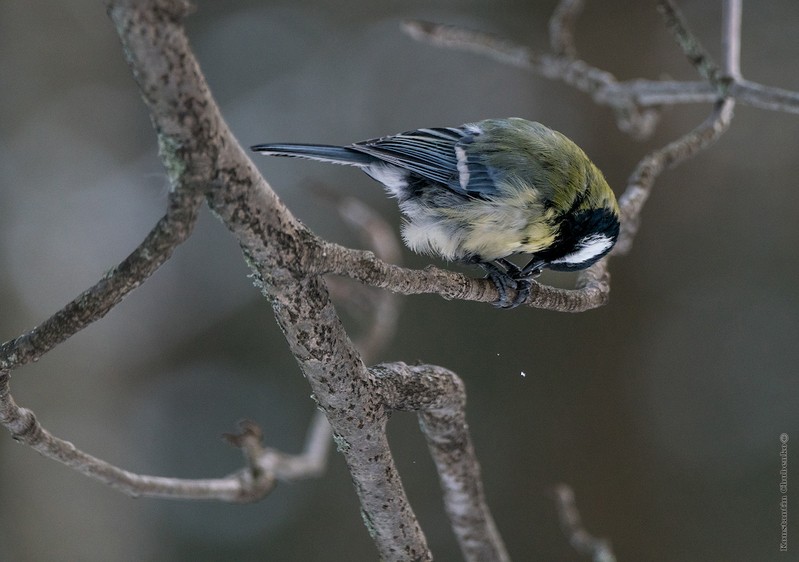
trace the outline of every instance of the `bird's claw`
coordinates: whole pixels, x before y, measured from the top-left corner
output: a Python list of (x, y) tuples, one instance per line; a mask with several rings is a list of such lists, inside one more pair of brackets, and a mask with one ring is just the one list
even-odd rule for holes
[[(500, 268), (499, 266), (493, 263), (482, 263), (480, 264), (487, 273), (486, 278), (492, 281), (499, 295), (498, 299), (491, 304), (496, 308), (509, 309), (515, 308), (525, 302), (530, 294), (532, 284), (531, 280), (531, 276), (523, 274), (522, 270), (507, 260), (501, 262), (505, 269)], [(516, 296), (512, 299), (509, 298), (509, 289), (516, 290)]]

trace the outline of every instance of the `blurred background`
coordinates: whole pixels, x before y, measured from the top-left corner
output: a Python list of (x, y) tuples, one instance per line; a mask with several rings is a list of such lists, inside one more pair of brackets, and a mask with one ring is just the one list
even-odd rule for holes
[[(789, 482), (799, 482), (799, 378), (799, 300), (795, 286), (799, 273), (798, 116), (738, 106), (732, 127), (715, 146), (658, 179), (631, 255), (611, 261), (612, 297), (608, 307), (575, 316), (522, 308), (510, 311), (430, 296), (405, 297), (397, 334), (377, 360), (425, 361), (459, 372), (469, 392), (468, 415), (493, 513), (514, 560), (581, 560), (559, 530), (550, 489), (561, 481), (573, 486), (587, 529), (611, 541), (620, 560), (768, 560), (779, 556), (779, 434), (789, 434)], [(667, 108), (655, 136), (641, 143), (620, 134), (609, 111), (573, 89), (475, 55), (418, 44), (399, 31), (403, 18), (421, 18), (488, 31), (545, 50), (547, 23), (555, 1), (241, 1), (200, 3), (186, 25), (197, 56), (227, 120), (243, 145), (279, 141), (344, 143), (425, 126), (454, 125), (490, 117), (520, 116), (544, 122), (577, 141), (620, 193), (639, 158), (694, 127), (710, 112), (706, 105)], [(134, 472), (185, 477), (218, 477), (241, 467), (240, 454), (219, 438), (245, 416), (263, 426), (267, 445), (299, 452), (313, 408), (309, 389), (288, 352), (267, 303), (253, 286), (234, 238), (205, 210), (194, 235), (155, 276), (103, 319), (31, 365), (15, 372), (12, 387), (17, 402), (34, 410), (45, 427), (86, 451)], [(163, 213), (168, 187), (149, 120), (101, 2), (0, 2), (0, 340), (10, 339), (43, 321), (132, 251)], [(265, 501), (252, 505), (133, 500), (16, 444), (2, 431), (0, 458), (0, 560), (83, 560), (376, 560), (343, 460), (336, 454), (319, 480), (280, 485)], [(589, 2), (576, 28), (581, 56), (619, 78), (697, 79), (650, 2)], [(399, 227), (397, 208), (370, 179), (355, 170), (293, 160), (257, 158), (256, 163), (292, 211), (318, 234), (349, 245), (358, 240), (309, 186), (322, 185), (362, 199)], [(799, 91), (799, 3), (774, 0), (744, 6), (742, 70), (749, 80)], [(412, 414), (395, 414), (389, 434), (406, 489), (438, 561), (461, 558), (444, 514), (436, 474)], [(719, 56), (720, 2), (679, 2), (696, 34)], [(789, 491), (789, 544), (799, 539), (798, 492)], [(542, 281), (570, 288), (573, 276), (549, 273)], [(404, 264), (417, 268), (437, 261), (404, 252)]]

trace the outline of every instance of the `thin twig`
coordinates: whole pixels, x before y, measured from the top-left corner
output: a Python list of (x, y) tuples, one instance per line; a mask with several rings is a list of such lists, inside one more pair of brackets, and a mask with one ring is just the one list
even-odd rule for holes
[(79, 450), (71, 443), (55, 437), (40, 425), (31, 411), (17, 406), (9, 392), (10, 373), (6, 370), (0, 373), (0, 421), (11, 433), (14, 439), (29, 446), (46, 457), (56, 460), (77, 471), (132, 496), (144, 496), (189, 499), (219, 499), (227, 501), (244, 501), (261, 497), (272, 489), (273, 481), (266, 478), (254, 479), (251, 471), (241, 472), (223, 479), (201, 480), (187, 480), (135, 474), (119, 468)]
[[(712, 59), (689, 29), (682, 15), (672, 2), (666, 0), (659, 3), (659, 8), (666, 18), (667, 25), (687, 57), (695, 66), (700, 74), (713, 84), (722, 98), (717, 102), (711, 115), (698, 127), (662, 148), (651, 153), (641, 160), (628, 181), (628, 186), (619, 200), (622, 222), (622, 230), (612, 255), (623, 255), (629, 251), (640, 224), (640, 214), (654, 184), (655, 178), (664, 170), (678, 165), (712, 144), (724, 133), (731, 123), (735, 101), (728, 93), (732, 78), (730, 74), (725, 75)], [(733, 8), (726, 12), (729, 20), (723, 28), (723, 42), (725, 46), (725, 62), (734, 72), (738, 65), (737, 58), (739, 54), (740, 36), (730, 35), (740, 33), (740, 22), (731, 21), (740, 16), (740, 11)]]
[(237, 434), (226, 434), (225, 437), (235, 446), (243, 450), (249, 470), (254, 474), (263, 475), (274, 480), (289, 482), (318, 477), (324, 472), (332, 442), (332, 432), (329, 424), (323, 413), (317, 410), (311, 418), (302, 453), (296, 454), (288, 454), (269, 447), (264, 447), (262, 442), (263, 432), (255, 423), (246, 420), (240, 423), (241, 432)]
[[(403, 22), (403, 30), (413, 38), (440, 47), (472, 52), (488, 56), (505, 64), (529, 70), (547, 78), (561, 80), (592, 96), (597, 104), (613, 107), (618, 113), (640, 111), (644, 108), (690, 103), (714, 103), (719, 97), (718, 87), (707, 82), (691, 81), (661, 81), (638, 79), (620, 82), (610, 73), (594, 67), (582, 61), (533, 51), (527, 47), (484, 33), (458, 27), (415, 20)], [(728, 87), (727, 94), (735, 98), (740, 103), (761, 109), (799, 114), (799, 92), (792, 91), (737, 79), (734, 72), (730, 73), (724, 72), (737, 81)], [(651, 133), (657, 121), (657, 114), (646, 110), (641, 113), (641, 122), (635, 121), (633, 126), (621, 124), (623, 130), (643, 139)], [(734, 18), (734, 14), (726, 17)]]
[(641, 160), (628, 180), (627, 188), (619, 199), (620, 212), (622, 226), (618, 241), (610, 255), (623, 255), (629, 252), (640, 225), (641, 211), (650, 194), (656, 178), (665, 169), (678, 165), (712, 144), (724, 133), (731, 123), (735, 103), (732, 98), (727, 98), (717, 104), (710, 116), (696, 128), (662, 148), (651, 153)]
[(190, 236), (198, 215), (198, 210), (203, 200), (202, 195), (186, 190), (179, 190), (170, 195), (168, 211), (135, 250), (118, 265), (105, 274), (102, 279), (40, 325), (0, 346), (0, 369), (12, 369), (38, 359), (48, 351), (87, 326), (103, 317), (129, 293), (139, 286), (170, 258), (175, 248)]
[[(311, 264), (317, 274), (336, 274), (356, 279), (368, 285), (384, 288), (399, 294), (438, 294), (444, 298), (483, 302), (495, 302), (498, 297), (494, 284), (484, 279), (472, 278), (462, 274), (430, 266), (420, 270), (410, 269), (387, 263), (376, 258), (372, 252), (350, 249), (334, 243), (323, 242)], [(583, 287), (575, 290), (557, 288), (533, 282), (530, 296), (524, 304), (531, 307), (562, 312), (581, 312), (602, 306), (607, 303), (609, 289), (604, 269), (601, 274), (590, 276), (590, 281), (585, 283)]]
[(724, 0), (722, 11), (722, 38), (723, 66), (723, 71), (726, 77), (735, 82), (742, 80), (740, 65), (741, 37), (742, 0)]
[(574, 493), (570, 487), (564, 484), (560, 484), (555, 487), (554, 491), (555, 503), (562, 530), (575, 550), (583, 554), (590, 555), (595, 562), (615, 562), (616, 558), (608, 540), (596, 538), (586, 531), (582, 524), (580, 515), (576, 505)]
[(436, 46), (472, 52), (485, 55), (501, 62), (532, 71), (551, 79), (560, 79), (587, 93), (592, 93), (608, 86), (616, 81), (612, 74), (570, 57), (556, 54), (540, 53), (491, 34), (449, 25), (439, 24), (418, 20), (406, 20), (401, 27), (408, 35), (417, 40), (426, 42)]
[(583, 9), (584, 0), (562, 0), (557, 6), (552, 15), (549, 21), (549, 29), (550, 45), (552, 50), (555, 55), (576, 58), (577, 52), (576, 45), (574, 39), (574, 28), (576, 21)]
[(275, 463), (275, 475), (282, 480), (292, 481), (297, 479), (320, 476), (326, 468), (332, 441), (332, 429), (327, 419), (322, 411), (316, 410), (313, 415), (307, 433), (303, 451), (300, 455), (283, 455), (277, 459), (291, 461), (286, 463), (280, 462)]
[(309, 432), (304, 451), (298, 455), (289, 455), (260, 445), (260, 430), (250, 423), (235, 444), (244, 452), (248, 467), (228, 476), (214, 479), (186, 479), (138, 474), (122, 469), (82, 451), (69, 442), (56, 437), (43, 427), (30, 410), (18, 406), (10, 393), (10, 372), (4, 369), (0, 374), (0, 423), (7, 428), (15, 440), (32, 448), (44, 456), (62, 463), (76, 471), (133, 497), (149, 497), (190, 500), (212, 500), (232, 502), (250, 502), (259, 500), (271, 491), (278, 480), (290, 481), (314, 477), (322, 471), (331, 443), (329, 427), (325, 419), (315, 416)]
[[(361, 312), (362, 322), (361, 334), (355, 341), (356, 346), (368, 364), (373, 362), (381, 349), (389, 342), (395, 333), (399, 317), (400, 301), (397, 294), (377, 288), (358, 284), (335, 277), (329, 277), (326, 281), (334, 298), (342, 301), (348, 312), (353, 313)], [(379, 213), (359, 199), (342, 195), (338, 192), (321, 186), (314, 186), (317, 194), (332, 203), (339, 214), (345, 221), (359, 236), (363, 244), (370, 248), (381, 261), (389, 263), (401, 263), (402, 252), (397, 233)]]
[(726, 96), (729, 84), (721, 69), (702, 45), (698, 38), (689, 30), (687, 23), (681, 12), (671, 0), (659, 0), (658, 9), (665, 18), (667, 28), (672, 34), (686, 56), (702, 77), (715, 87), (720, 97)]

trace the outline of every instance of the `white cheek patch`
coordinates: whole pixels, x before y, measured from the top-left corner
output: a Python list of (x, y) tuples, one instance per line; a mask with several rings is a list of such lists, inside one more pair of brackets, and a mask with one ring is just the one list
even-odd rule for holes
[(595, 234), (583, 238), (577, 245), (577, 251), (552, 261), (551, 263), (559, 264), (563, 263), (572, 264), (579, 264), (587, 262), (604, 253), (613, 245), (613, 240), (602, 234)]

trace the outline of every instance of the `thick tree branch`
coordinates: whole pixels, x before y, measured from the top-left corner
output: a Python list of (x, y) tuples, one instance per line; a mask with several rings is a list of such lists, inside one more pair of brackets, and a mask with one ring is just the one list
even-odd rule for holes
[(172, 3), (164, 1), (141, 2), (130, 0), (110, 3), (109, 12), (116, 25), (163, 147), (168, 147), (167, 161), (178, 163), (179, 173), (205, 175), (208, 205), (236, 236), (272, 307), (290, 348), (334, 430), (337, 445), (346, 460), (361, 503), (364, 519), (382, 558), (389, 560), (425, 560), (431, 558), (423, 533), (409, 505), (386, 441), (385, 426), (389, 412), (379, 397), (377, 382), (369, 374), (342, 326), (321, 279), (306, 273), (309, 251), (315, 244), (315, 237), (290, 214), (256, 170), (226, 126), (200, 72), (182, 27), (169, 9)]
[[(227, 477), (215, 479), (184, 479), (135, 474), (107, 463), (81, 451), (68, 442), (57, 438), (42, 427), (31, 411), (16, 406), (9, 392), (9, 378), (5, 377), (0, 383), (0, 422), (7, 426), (15, 439), (30, 446), (47, 457), (64, 463), (79, 472), (103, 482), (131, 496), (247, 502), (260, 500), (272, 490), (278, 481), (291, 481), (319, 476), (325, 468), (332, 435), (329, 423), (320, 411), (315, 413), (310, 426), (304, 452), (298, 455), (290, 455), (262, 446), (262, 431), (253, 422), (243, 422), (240, 435), (226, 435), (231, 443), (242, 449), (247, 460), (247, 468)], [(383, 260), (398, 260), (400, 252), (396, 236), (383, 218), (358, 200), (343, 199), (334, 194), (327, 194), (337, 200), (337, 207), (344, 218)], [(398, 304), (395, 296), (385, 291), (376, 291), (369, 310), (373, 313), (364, 332), (368, 335), (357, 345), (362, 353), (373, 356), (390, 338), (396, 325)], [(152, 240), (161, 240), (171, 215), (167, 214), (135, 253), (157, 257)], [(196, 198), (187, 206), (195, 215), (202, 198)], [(178, 229), (184, 240), (187, 231)], [(120, 266), (113, 271), (123, 271), (126, 267)]]

